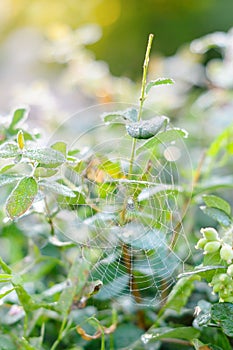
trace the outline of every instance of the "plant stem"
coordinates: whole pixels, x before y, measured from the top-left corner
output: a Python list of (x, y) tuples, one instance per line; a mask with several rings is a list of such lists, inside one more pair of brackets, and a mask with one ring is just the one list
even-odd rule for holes
[[(136, 303), (140, 304), (142, 300), (139, 288), (133, 274), (132, 262), (132, 258), (130, 250), (127, 244), (123, 244), (122, 247), (122, 255), (127, 272), (130, 277), (129, 286)], [(144, 310), (137, 310), (136, 314), (137, 316), (137, 325), (142, 329), (146, 329), (146, 324)]]
[[(179, 237), (179, 234), (182, 227), (182, 219), (187, 211), (188, 208), (190, 203), (190, 197), (187, 197), (185, 201), (184, 202), (181, 215), (181, 218), (174, 228), (172, 236), (169, 247), (173, 250), (176, 244)], [(204, 152), (201, 156), (200, 160), (197, 166), (197, 168), (195, 172), (191, 188), (194, 190), (200, 178), (203, 165), (205, 160), (206, 154), (206, 152)]]
[(52, 346), (51, 350), (55, 350), (61, 341), (64, 334), (63, 334), (66, 324), (67, 320), (67, 316), (63, 319), (59, 332), (58, 337)]
[[(142, 116), (143, 105), (146, 98), (145, 92), (147, 80), (147, 76), (149, 63), (150, 51), (151, 51), (152, 43), (154, 35), (150, 33), (149, 37), (146, 52), (143, 67), (143, 72), (141, 88), (140, 101), (138, 116), (137, 121), (140, 121)], [(134, 159), (135, 155), (136, 143), (136, 138), (133, 138), (130, 161), (129, 170), (129, 176), (133, 175), (132, 174)]]
[(50, 232), (51, 236), (54, 236), (55, 232), (55, 230), (51, 214), (50, 213), (50, 212), (46, 198), (46, 196), (44, 199), (45, 207), (47, 214), (47, 221), (50, 226)]
[(147, 81), (147, 77), (149, 62), (150, 53), (152, 45), (152, 43), (154, 35), (150, 33), (149, 37), (146, 52), (143, 67), (143, 73), (141, 89), (140, 102), (140, 104), (138, 116), (138, 121), (140, 121), (141, 120), (143, 105), (146, 98), (145, 93), (146, 85)]

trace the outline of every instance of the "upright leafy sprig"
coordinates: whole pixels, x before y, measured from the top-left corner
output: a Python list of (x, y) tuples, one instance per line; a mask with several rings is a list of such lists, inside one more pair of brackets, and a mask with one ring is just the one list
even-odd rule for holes
[(135, 155), (136, 145), (137, 139), (149, 139), (155, 136), (162, 128), (166, 126), (169, 121), (168, 117), (161, 116), (157, 116), (150, 120), (141, 121), (142, 117), (144, 104), (146, 99), (149, 92), (153, 86), (172, 84), (175, 82), (169, 78), (160, 78), (151, 81), (147, 83), (147, 79), (149, 63), (150, 54), (154, 35), (150, 33), (149, 37), (145, 57), (143, 67), (143, 71), (141, 89), (140, 97), (139, 102), (139, 109), (132, 108), (125, 111), (112, 112), (111, 114), (104, 114), (103, 117), (104, 121), (107, 122), (111, 121), (117, 118), (121, 118), (129, 123), (126, 124), (126, 130), (129, 135), (133, 138), (131, 154), (129, 164), (129, 170), (128, 172), (131, 177), (133, 170), (133, 166)]
[(58, 142), (49, 147), (42, 147), (38, 146), (34, 135), (17, 128), (19, 123), (26, 119), (28, 112), (26, 109), (18, 109), (14, 111), (12, 120), (7, 129), (5, 129), (4, 135), (9, 138), (0, 147), (1, 168), (0, 171), (0, 187), (12, 184), (16, 186), (11, 190), (6, 203), (6, 213), (10, 219), (16, 219), (22, 216), (32, 207), (33, 203), (46, 198), (46, 192), (49, 192), (68, 197), (75, 197), (75, 193), (66, 185), (62, 183), (63, 181), (62, 177), (61, 166), (70, 161), (66, 148), (66, 144), (62, 142)]

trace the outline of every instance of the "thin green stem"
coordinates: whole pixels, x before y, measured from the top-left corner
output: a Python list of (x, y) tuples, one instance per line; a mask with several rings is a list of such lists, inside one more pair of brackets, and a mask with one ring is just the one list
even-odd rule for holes
[(24, 330), (24, 337), (26, 340), (27, 336), (28, 324), (28, 316), (26, 312), (25, 311), (24, 324), (23, 328)]
[(149, 37), (146, 52), (143, 67), (143, 74), (141, 88), (140, 103), (138, 117), (138, 121), (140, 121), (141, 120), (143, 105), (146, 98), (145, 91), (146, 90), (147, 76), (149, 64), (150, 53), (152, 45), (152, 43), (154, 35), (150, 33)]
[(55, 350), (61, 341), (64, 335), (63, 333), (66, 325), (67, 319), (67, 318), (66, 316), (63, 320), (63, 321), (60, 328), (57, 340), (55, 341), (51, 349), (51, 350)]
[[(138, 116), (137, 120), (140, 121), (142, 116), (143, 105), (146, 98), (146, 92), (145, 94), (146, 89), (147, 77), (149, 62), (150, 53), (152, 45), (152, 43), (154, 35), (150, 33), (149, 37), (146, 52), (143, 67), (143, 72), (141, 88), (140, 101)], [(133, 138), (130, 161), (129, 168), (129, 176), (133, 175), (132, 174), (134, 160), (135, 156), (136, 142), (137, 141), (136, 138)]]
[(130, 162), (129, 169), (129, 174), (131, 177), (133, 170), (133, 166), (135, 154), (136, 144), (136, 140), (134, 137), (133, 140), (131, 152)]

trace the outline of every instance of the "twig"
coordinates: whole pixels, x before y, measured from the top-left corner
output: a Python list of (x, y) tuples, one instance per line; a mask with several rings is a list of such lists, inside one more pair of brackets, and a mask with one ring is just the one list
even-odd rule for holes
[[(140, 121), (142, 116), (143, 105), (146, 98), (145, 91), (146, 87), (147, 77), (149, 62), (150, 53), (152, 45), (152, 43), (154, 35), (150, 33), (149, 37), (146, 52), (143, 67), (143, 72), (141, 88), (140, 101), (138, 116), (137, 120)], [(136, 143), (136, 138), (133, 138), (130, 161), (129, 170), (129, 174), (131, 177), (132, 173), (134, 160), (135, 155)]]

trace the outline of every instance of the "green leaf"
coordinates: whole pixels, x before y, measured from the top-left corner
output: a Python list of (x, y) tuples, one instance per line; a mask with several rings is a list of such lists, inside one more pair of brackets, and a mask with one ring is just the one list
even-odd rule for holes
[(15, 290), (17, 294), (19, 301), (23, 307), (25, 311), (25, 312), (32, 311), (33, 309), (34, 303), (31, 297), (26, 291), (21, 284), (13, 284), (15, 288)]
[(66, 157), (67, 151), (67, 144), (64, 142), (60, 142), (62, 141), (58, 142), (57, 142), (52, 145), (51, 148), (55, 150), (60, 152), (61, 153)]
[(108, 160), (105, 160), (97, 167), (107, 173), (111, 178), (115, 179), (122, 178), (124, 177), (124, 173), (122, 171), (120, 164), (117, 162), (113, 162), (107, 159)]
[(6, 204), (6, 208), (7, 214), (11, 219), (15, 219), (23, 215), (31, 206), (38, 191), (38, 186), (36, 180), (32, 177), (26, 177), (21, 180), (20, 181), (15, 188), (11, 193), (8, 198)]
[(27, 339), (26, 341), (26, 339), (22, 337), (23, 338), (19, 338), (18, 341), (20, 345), (20, 349), (27, 350), (38, 350), (38, 348), (36, 348), (29, 343)]
[(0, 282), (6, 282), (6, 281), (11, 279), (13, 277), (11, 276), (13, 275), (9, 274), (4, 273), (6, 274), (0, 273)]
[(205, 214), (209, 216), (213, 219), (217, 221), (217, 222), (225, 227), (229, 227), (231, 225), (232, 221), (230, 217), (223, 211), (219, 209), (210, 207), (202, 206), (200, 208)]
[(231, 145), (232, 145), (233, 139), (233, 124), (232, 124), (226, 128), (212, 143), (209, 148), (207, 152), (207, 155), (213, 158), (217, 156), (220, 152), (220, 151), (225, 150), (231, 151), (230, 154), (232, 154), (231, 147), (228, 146)]
[(126, 130), (129, 135), (134, 138), (139, 139), (147, 139), (151, 138), (157, 134), (161, 129), (167, 125), (168, 121), (169, 121), (167, 117), (163, 116), (157, 116), (152, 119), (148, 120), (138, 121), (140, 122), (131, 123), (126, 125)]
[(4, 335), (0, 335), (0, 350), (14, 350), (16, 349), (15, 345), (12, 341), (11, 339)]
[(16, 143), (8, 142), (10, 143), (4, 143), (4, 144), (0, 146), (0, 158), (8, 158), (17, 157), (19, 154), (19, 149)]
[(60, 152), (50, 148), (40, 148), (36, 149), (26, 150), (23, 152), (24, 157), (26, 157), (34, 161), (36, 161), (42, 164), (49, 165), (55, 167), (64, 163), (66, 159), (65, 159), (64, 155)]
[(106, 123), (119, 119), (123, 119), (132, 122), (136, 122), (138, 117), (138, 113), (137, 109), (133, 108), (129, 108), (124, 111), (118, 111), (110, 113), (105, 113), (101, 116), (105, 123), (106, 121)]
[(174, 84), (174, 80), (173, 79), (165, 78), (158, 78), (158, 79), (150, 81), (146, 86), (146, 94), (148, 94), (148, 93), (153, 86), (163, 85)]
[(162, 309), (160, 310), (159, 315), (160, 317), (167, 309), (171, 309), (179, 313), (180, 313), (182, 308), (186, 305), (188, 299), (192, 292), (194, 288), (194, 282), (201, 279), (197, 274), (187, 277), (183, 277), (176, 283), (168, 297), (166, 302)]
[(182, 129), (177, 128), (173, 128), (163, 132), (160, 132), (160, 133), (144, 143), (144, 144), (139, 147), (138, 148), (136, 152), (138, 154), (146, 149), (152, 150), (156, 148), (159, 144), (165, 144), (169, 143), (178, 139), (187, 138), (188, 135), (186, 131)]
[[(220, 252), (218, 250), (217, 252), (210, 254), (205, 254), (203, 260), (203, 265), (207, 267), (214, 266), (219, 269), (221, 270), (223, 269), (226, 264), (226, 261), (222, 260), (220, 256)], [(212, 270), (206, 270), (204, 273), (203, 277), (208, 281), (209, 283), (213, 276), (216, 272)], [(222, 272), (224, 271), (220, 271)]]
[(26, 120), (28, 115), (28, 109), (26, 108), (19, 108), (14, 111), (12, 120), (10, 125), (9, 128), (10, 131), (13, 131), (17, 125), (18, 124), (21, 122)]
[(9, 266), (3, 261), (1, 257), (0, 258), (0, 265), (3, 271), (8, 274), (11, 274), (12, 272)]
[(218, 303), (220, 304), (215, 304), (212, 306), (211, 313), (212, 318), (222, 329), (225, 334), (230, 337), (233, 337), (233, 321), (232, 323), (233, 317), (233, 304), (231, 303)]
[(144, 338), (146, 340), (145, 343), (149, 341), (150, 343), (154, 341), (157, 341), (162, 339), (171, 338), (177, 339), (192, 340), (199, 337), (200, 333), (200, 331), (192, 327), (185, 327), (173, 328), (164, 327), (160, 328), (152, 328), (146, 333), (142, 336), (142, 342)]
[(216, 208), (221, 210), (226, 213), (226, 214), (230, 216), (231, 214), (231, 207), (229, 203), (223, 199), (217, 196), (213, 195), (203, 195), (203, 197), (202, 197), (206, 205), (206, 206)]
[(0, 187), (10, 184), (11, 184), (20, 180), (22, 177), (16, 175), (6, 174), (2, 174), (4, 175), (0, 175)]
[(4, 298), (5, 296), (9, 294), (16, 289), (14, 288), (12, 288), (8, 290), (3, 293), (0, 293), (0, 299)]
[(89, 274), (90, 265), (87, 260), (80, 257), (77, 257), (74, 261), (69, 271), (67, 282), (67, 288), (64, 289), (59, 298), (57, 306), (58, 309), (62, 314), (64, 316), (68, 314), (72, 305), (74, 298), (77, 300), (80, 300), (82, 296), (83, 290), (87, 282)]
[[(130, 349), (130, 350), (134, 349), (132, 345), (132, 344), (136, 339), (140, 339), (140, 336), (144, 335), (143, 334), (143, 330), (139, 328), (132, 322), (128, 321), (126, 324), (126, 322), (122, 322), (122, 323), (118, 325), (114, 333), (114, 348), (111, 349), (121, 350), (120, 349), (125, 350)], [(146, 349), (144, 346), (140, 348), (140, 350), (144, 350)], [(109, 345), (109, 340), (107, 340), (105, 344)], [(107, 350), (112, 348), (109, 346), (105, 348)], [(150, 350), (158, 350), (153, 347), (154, 348)], [(139, 350), (138, 348), (135, 349)]]
[(54, 193), (67, 197), (72, 198), (76, 197), (76, 195), (71, 189), (66, 186), (54, 181), (49, 181), (43, 180), (38, 183), (40, 187), (43, 187), (48, 190)]
[(34, 172), (34, 176), (37, 177), (42, 177), (42, 178), (46, 177), (50, 177), (56, 174), (58, 170), (58, 169), (51, 168), (37, 167)]
[[(182, 273), (178, 276), (178, 278), (187, 277), (195, 275), (199, 275), (200, 277), (204, 278), (208, 281), (211, 281), (212, 277), (217, 273), (223, 272), (223, 270), (226, 270), (226, 266), (212, 264), (211, 266), (207, 265), (199, 267), (196, 267), (194, 270)], [(207, 259), (208, 260), (209, 256), (212, 260), (211, 261), (213, 261), (213, 257), (211, 254), (211, 258), (207, 253), (204, 258), (204, 262), (205, 264)], [(217, 260), (219, 262), (221, 261), (219, 252), (217, 256), (218, 257)]]

